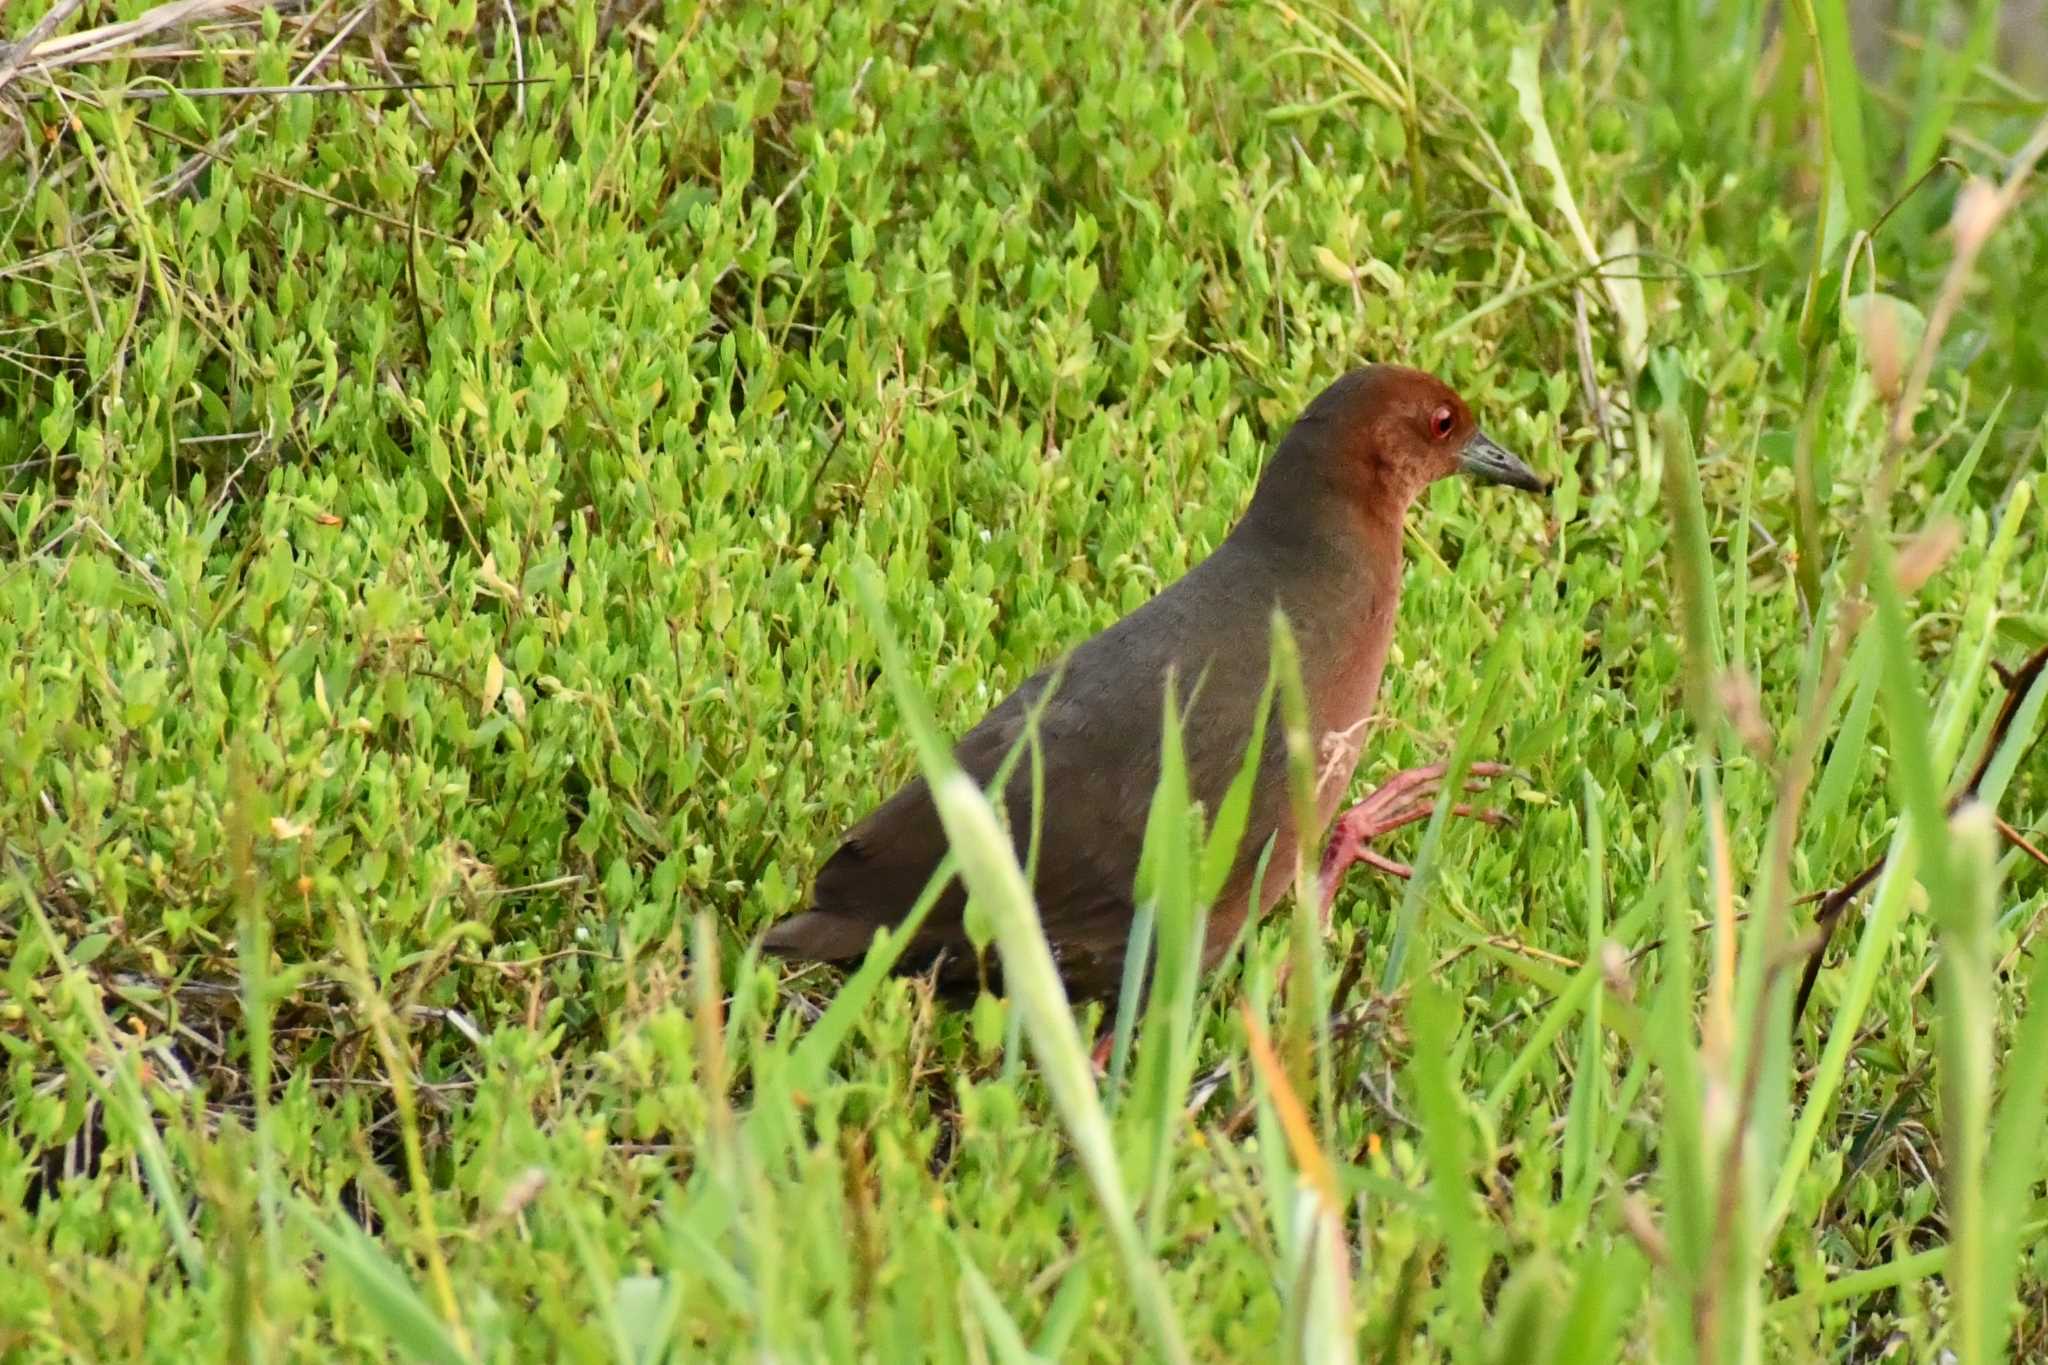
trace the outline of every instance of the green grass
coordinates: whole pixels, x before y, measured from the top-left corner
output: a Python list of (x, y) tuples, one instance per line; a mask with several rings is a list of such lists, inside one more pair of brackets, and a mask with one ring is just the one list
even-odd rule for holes
[[(2045, 873), (1953, 795), (1990, 740), (2007, 670), (2048, 642), (2048, 195), (2022, 190), (1973, 260), (1946, 229), (1968, 173), (2005, 178), (2048, 103), (2002, 67), (1988, 4), (1906, 4), (1869, 46), (1843, 0), (1727, 4), (1369, 5), (421, 4), (219, 12), (187, 30), (44, 48), (0, 94), (0, 1326), (6, 1359), (1198, 1359), (1598, 1361), (2027, 1357), (2048, 1349)], [(1414, 509), (1397, 649), (1359, 787), (1420, 761), (1510, 761), (1508, 830), (1439, 818), (1402, 839), (1413, 885), (1355, 875), (1326, 944), (1287, 906), (1209, 981), (1186, 972), (1214, 854), (1243, 813), (1193, 810), (1170, 762), (1145, 861), (1157, 1008), (1118, 1027), (1113, 1082), (1098, 1088), (1050, 973), (1012, 966), (1014, 998), (947, 1013), (877, 956), (843, 983), (754, 953), (844, 828), (1046, 658), (1139, 604), (1219, 543), (1286, 422), (1324, 382), (1364, 358), (1424, 365), (1461, 388), (1491, 431), (1562, 482), (1551, 507), (1450, 482)], [(957, 862), (1014, 965), (1036, 945), (1023, 888), (985, 802), (945, 784)], [(2047, 687), (2033, 689), (1980, 789), (2015, 831), (2048, 843)], [(1845, 919), (1801, 1028), (1788, 1017), (1818, 892), (1891, 850), (1890, 869)], [(43, 41), (143, 14), (122, 0), (64, 16)], [(1297, 714), (1283, 661), (1273, 724)], [(245, 93), (302, 79), (353, 91)]]

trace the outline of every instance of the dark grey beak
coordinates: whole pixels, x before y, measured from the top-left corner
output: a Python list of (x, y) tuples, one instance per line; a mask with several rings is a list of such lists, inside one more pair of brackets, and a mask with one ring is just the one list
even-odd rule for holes
[(1495, 442), (1482, 431), (1475, 431), (1461, 452), (1459, 462), (1461, 471), (1486, 482), (1502, 484), (1533, 493), (1547, 494), (1552, 486), (1520, 459)]

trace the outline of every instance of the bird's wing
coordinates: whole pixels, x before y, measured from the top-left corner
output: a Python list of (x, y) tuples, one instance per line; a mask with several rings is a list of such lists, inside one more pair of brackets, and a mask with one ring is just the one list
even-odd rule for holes
[[(1074, 995), (1114, 994), (1120, 982), (1137, 863), (1159, 770), (1161, 705), (1168, 668), (1178, 669), (1183, 696), (1201, 678), (1195, 710), (1187, 716), (1188, 757), (1197, 797), (1212, 806), (1240, 757), (1248, 712), (1264, 681), (1263, 634), (1231, 633), (1195, 612), (1185, 594), (1171, 590), (1075, 650), (1064, 666), (1039, 672), (986, 716), (956, 747), (956, 757), (973, 780), (987, 788), (1011, 750), (1024, 740), (1032, 706), (1056, 677), (1059, 684), (1039, 712), (1038, 741), (1043, 777), (1033, 889), (1045, 934)], [(854, 828), (815, 878), (812, 909), (775, 925), (764, 946), (787, 956), (843, 961), (864, 954), (877, 928), (898, 923), (910, 911), (948, 847), (928, 786), (921, 778), (910, 782)], [(969, 985), (979, 970), (964, 931), (965, 894), (955, 882), (933, 906), (903, 962), (912, 970), (942, 955), (967, 969)], [(1020, 863), (1027, 858), (1033, 825), (1033, 762), (1029, 749), (1019, 755), (1004, 791), (1004, 804)], [(1276, 730), (1267, 736), (1276, 773), (1282, 757)], [(1251, 600), (1252, 590), (1226, 582), (1221, 590)]]
[[(774, 924), (764, 940), (764, 948), (783, 955), (825, 961), (846, 960), (864, 955), (877, 929), (898, 923), (913, 906), (946, 850), (946, 838), (925, 780), (920, 776), (908, 783), (852, 829), (820, 869), (814, 883), (811, 909)], [(945, 903), (961, 897), (953, 886), (934, 910), (933, 920), (958, 919), (960, 910)]]
[[(1146, 804), (1130, 805), (1125, 788), (1151, 790), (1158, 741), (1141, 726), (1121, 725), (1089, 704), (1085, 686), (1068, 697), (1065, 684), (1040, 714), (1039, 738), (1045, 797), (1039, 813), (1040, 857), (1033, 885), (1048, 936), (1057, 949), (1068, 937), (1080, 942), (1128, 926), (1130, 887)], [(899, 923), (915, 903), (949, 846), (928, 785), (921, 776), (913, 779), (853, 828), (816, 874), (810, 910), (775, 924), (764, 943), (771, 952), (819, 960), (845, 960), (864, 954), (878, 928)], [(1045, 673), (1031, 679), (960, 740), (954, 754), (966, 773), (984, 787), (993, 781), (1008, 754), (1025, 739), (1029, 708), (1049, 678)], [(961, 959), (973, 957), (963, 927), (965, 895), (956, 881), (943, 892), (907, 953), (906, 965), (927, 961), (943, 948)], [(1019, 861), (1029, 853), (1032, 823), (1033, 763), (1028, 748), (1018, 756), (1003, 794)], [(1113, 781), (1116, 792), (1099, 790)]]

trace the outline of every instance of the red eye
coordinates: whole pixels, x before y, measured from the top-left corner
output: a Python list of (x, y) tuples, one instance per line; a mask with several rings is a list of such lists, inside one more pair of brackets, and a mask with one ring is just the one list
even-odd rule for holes
[(1431, 418), (1431, 430), (1434, 437), (1440, 440), (1448, 438), (1455, 427), (1455, 416), (1451, 408), (1443, 406), (1437, 409)]

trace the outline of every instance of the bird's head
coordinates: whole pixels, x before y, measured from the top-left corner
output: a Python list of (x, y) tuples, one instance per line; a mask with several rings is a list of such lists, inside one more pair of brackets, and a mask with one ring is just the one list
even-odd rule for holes
[(1298, 425), (1316, 445), (1326, 476), (1362, 498), (1403, 508), (1431, 482), (1458, 473), (1536, 493), (1548, 493), (1551, 484), (1481, 430), (1465, 402), (1446, 384), (1426, 372), (1392, 365), (1372, 365), (1345, 374), (1312, 400)]

